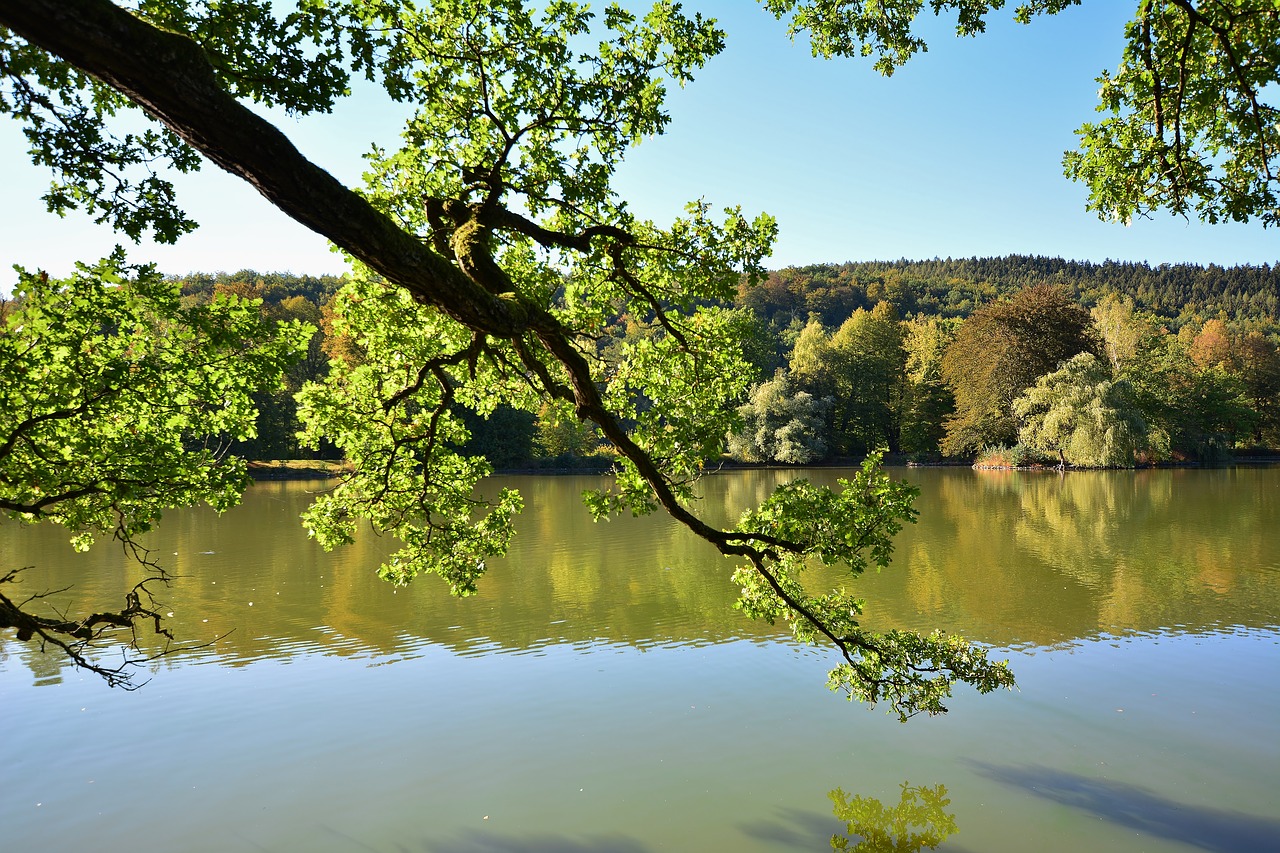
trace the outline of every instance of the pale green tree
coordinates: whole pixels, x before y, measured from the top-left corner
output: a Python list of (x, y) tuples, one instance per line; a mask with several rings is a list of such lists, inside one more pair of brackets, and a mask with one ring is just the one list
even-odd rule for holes
[(906, 352), (903, 345), (903, 333), (896, 310), (887, 302), (879, 302), (872, 310), (858, 309), (831, 336), (831, 347), (839, 377), (837, 408), (843, 408), (838, 424), (849, 449), (860, 454), (878, 447), (885, 447), (892, 453), (900, 452), (904, 401)]
[(734, 458), (750, 462), (775, 462), (791, 465), (802, 465), (822, 458), (828, 453), (825, 438), (827, 410), (831, 407), (831, 398), (816, 398), (808, 392), (796, 389), (787, 371), (779, 367), (773, 378), (752, 387), (747, 400), (738, 410), (743, 422), (742, 429), (729, 436), (728, 451)]
[(1146, 423), (1137, 407), (1129, 382), (1113, 378), (1108, 363), (1091, 353), (1081, 353), (1063, 364), (1061, 368), (1042, 377), (1013, 403), (1013, 410), (1021, 422), (1019, 441), (1025, 446), (1059, 456), (1064, 462), (1079, 467), (1133, 467), (1141, 454), (1149, 458), (1162, 448), (1152, 448)]
[(902, 442), (904, 451), (916, 453), (936, 453), (945, 434), (944, 421), (954, 410), (954, 398), (942, 376), (942, 359), (960, 324), (959, 320), (934, 317), (917, 317), (903, 324), (903, 348), (905, 352), (906, 396), (902, 421)]
[(881, 301), (873, 310), (858, 309), (833, 332), (829, 333), (815, 318), (801, 332), (791, 353), (789, 364), (792, 375), (801, 386), (816, 397), (829, 397), (834, 401), (828, 416), (828, 436), (832, 452), (840, 456), (863, 455), (877, 447), (886, 447), (893, 452), (899, 451), (905, 384), (905, 353), (898, 316), (890, 304)]
[(1115, 294), (1108, 294), (1089, 311), (1102, 340), (1105, 352), (1113, 370), (1120, 371), (1135, 360), (1141, 351), (1154, 345), (1153, 340), (1164, 332), (1152, 317), (1139, 315), (1135, 310), (1132, 299), (1119, 297)]
[(591, 455), (599, 449), (600, 439), (598, 431), (592, 423), (579, 420), (567, 406), (548, 403), (543, 404), (538, 410), (535, 425), (536, 432), (534, 441), (538, 448), (545, 456), (552, 457), (566, 456), (581, 457)]

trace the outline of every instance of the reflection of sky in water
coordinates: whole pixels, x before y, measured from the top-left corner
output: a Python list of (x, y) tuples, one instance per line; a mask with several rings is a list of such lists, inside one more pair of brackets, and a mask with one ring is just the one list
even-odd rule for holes
[[(835, 787), (893, 802), (903, 780), (946, 784), (960, 831), (940, 850), (1019, 851), (1033, 838), (1038, 850), (1184, 850), (1166, 831), (1174, 807), (1202, 828), (1235, 813), (1259, 826), (1271, 819), (1280, 749), (1280, 699), (1272, 688), (1280, 674), (1275, 631), (1230, 634), (1129, 639), (1012, 656), (1021, 690), (981, 697), (962, 691), (948, 717), (899, 724), (881, 711), (852, 706), (822, 688), (827, 657), (780, 642), (737, 641), (705, 646), (639, 649), (623, 644), (549, 646), (537, 654), (464, 655), (427, 643), (403, 658), (308, 654), (236, 667), (178, 665), (132, 695), (110, 690), (73, 674), (56, 687), (29, 689), (26, 675), (8, 664), (0, 675), (1, 716), (14, 736), (0, 745), (0, 756), (25, 782), (0, 792), (0, 817), (20, 850), (37, 840), (58, 849), (137, 842), (137, 802), (147, 801), (146, 849), (450, 850), (463, 841), (562, 840), (568, 850), (609, 839), (645, 850), (776, 850), (832, 820), (826, 792)], [(1099, 812), (1097, 801), (1063, 794), (1076, 789), (1124, 793), (1123, 814)]]

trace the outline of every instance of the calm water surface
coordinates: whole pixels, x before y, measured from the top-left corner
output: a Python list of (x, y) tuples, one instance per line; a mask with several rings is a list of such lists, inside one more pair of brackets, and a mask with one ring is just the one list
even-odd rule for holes
[[(1257, 851), (1278, 849), (1280, 818), (1280, 469), (1041, 474), (898, 469), (922, 489), (920, 523), (902, 533), (892, 569), (860, 580), (868, 625), (961, 632), (1011, 658), (1021, 689), (983, 697), (962, 691), (945, 717), (900, 723), (883, 712), (851, 705), (823, 687), (830, 654), (793, 645), (779, 630), (745, 621), (732, 610), (731, 564), (660, 516), (592, 524), (577, 498), (593, 477), (512, 477), (528, 503), (511, 556), (493, 563), (477, 597), (452, 600), (432, 577), (398, 591), (372, 575), (391, 544), (370, 536), (344, 551), (326, 555), (307, 539), (296, 518), (319, 483), (261, 483), (227, 516), (196, 510), (172, 513), (148, 543), (181, 578), (163, 596), (179, 637), (212, 644), (158, 662), (148, 685), (132, 694), (114, 690), (8, 638), (0, 645), (0, 814), (4, 849), (172, 851), (721, 851), (822, 850), (841, 829), (827, 795), (834, 787), (896, 805), (901, 785), (945, 786), (958, 831), (938, 849), (954, 851)], [(2, 526), (0, 540), (5, 565), (36, 565), (25, 581), (31, 591), (72, 585), (76, 606), (113, 605), (137, 571), (108, 543), (76, 557), (57, 529)], [(788, 472), (733, 472), (707, 480), (704, 512), (720, 519), (762, 496)]]

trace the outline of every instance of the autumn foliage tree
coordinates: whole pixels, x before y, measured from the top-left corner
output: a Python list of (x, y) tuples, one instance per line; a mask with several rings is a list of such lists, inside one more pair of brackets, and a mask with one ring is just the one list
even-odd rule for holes
[(1016, 443), (1019, 423), (1011, 405), (1021, 393), (1065, 361), (1084, 351), (1102, 356), (1102, 346), (1089, 313), (1061, 289), (1046, 284), (1027, 287), (1009, 299), (983, 306), (963, 323), (947, 349), (942, 362), (943, 377), (955, 396), (956, 412), (947, 422), (942, 451), (950, 455), (971, 454), (985, 445)]

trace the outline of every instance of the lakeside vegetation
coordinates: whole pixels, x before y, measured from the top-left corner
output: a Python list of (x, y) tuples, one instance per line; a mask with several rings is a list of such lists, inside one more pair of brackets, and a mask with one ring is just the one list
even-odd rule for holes
[[(915, 461), (964, 460), (995, 467), (1066, 463), (1074, 466), (1119, 467), (1166, 462), (1220, 463), (1236, 455), (1270, 455), (1280, 448), (1280, 268), (1076, 262), (1053, 258), (1012, 256), (997, 258), (818, 265), (772, 271), (760, 283), (741, 285), (733, 308), (745, 355), (757, 374), (739, 409), (743, 428), (725, 437), (725, 458), (743, 463), (816, 464), (861, 458), (878, 448)], [(245, 271), (178, 278), (186, 303), (199, 305), (228, 294), (258, 300), (265, 320), (306, 322), (316, 328), (305, 357), (289, 370), (280, 391), (259, 394), (258, 435), (235, 443), (234, 453), (255, 460), (315, 458), (317, 451), (300, 446), (294, 396), (306, 382), (324, 378), (331, 358), (353, 363), (363, 358), (359, 344), (335, 331), (330, 303), (343, 279)], [(482, 453), (498, 468), (532, 470), (600, 468), (611, 461), (597, 430), (548, 405), (534, 414), (502, 406), (483, 417), (459, 405), (454, 410), (468, 430), (465, 450)], [(604, 360), (656, 331), (656, 317), (619, 312), (607, 325), (597, 350)], [(328, 444), (318, 454), (332, 461), (341, 455)]]

